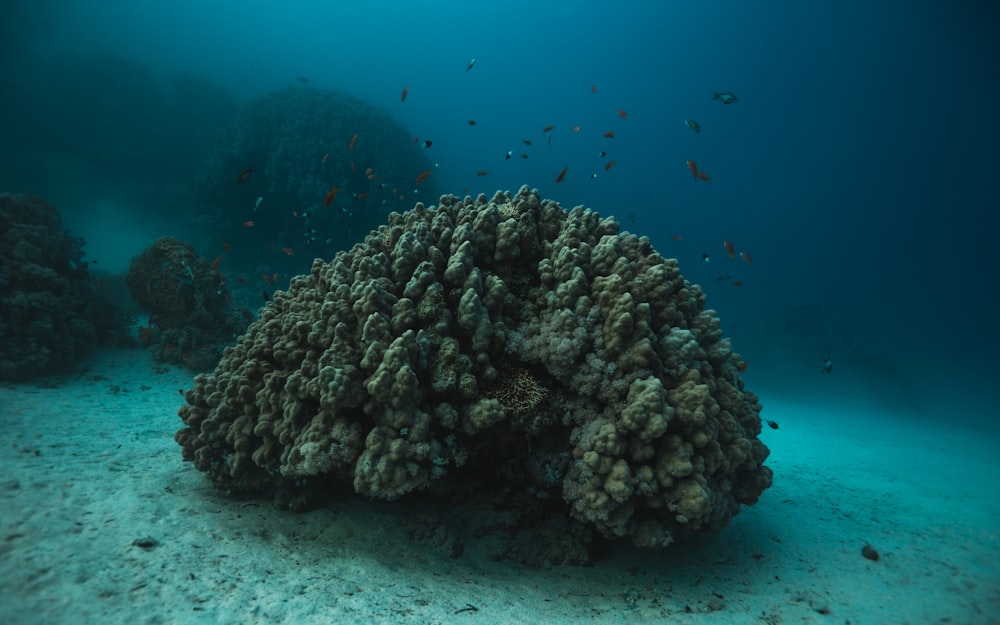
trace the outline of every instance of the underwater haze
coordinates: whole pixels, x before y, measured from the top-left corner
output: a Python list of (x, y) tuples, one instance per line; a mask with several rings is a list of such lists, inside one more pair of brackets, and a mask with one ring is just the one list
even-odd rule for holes
[[(997, 213), (999, 12), (995, 2), (769, 2), (423, 1), (174, 2), (9, 0), (0, 7), (0, 191), (40, 194), (60, 210), (69, 229), (87, 240), (86, 254), (107, 271), (124, 272), (129, 259), (163, 234), (200, 242), (218, 235), (198, 231), (200, 209), (192, 189), (202, 170), (205, 144), (235, 118), (241, 105), (280, 88), (304, 86), (342, 91), (382, 108), (422, 143), (439, 192), (474, 195), (527, 185), (567, 207), (584, 204), (650, 240), (664, 256), (678, 258), (685, 278), (703, 286), (736, 348), (750, 363), (745, 377), (752, 389), (791, 400), (853, 397), (860, 405), (940, 416), (974, 425), (997, 416), (987, 391), (998, 379)], [(406, 201), (437, 202), (414, 188)], [(691, 175), (690, 160), (708, 180)]]

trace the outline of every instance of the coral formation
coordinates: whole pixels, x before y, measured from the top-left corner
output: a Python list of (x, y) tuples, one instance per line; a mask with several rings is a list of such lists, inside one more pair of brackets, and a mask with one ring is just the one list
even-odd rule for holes
[(524, 186), (516, 193), (473, 198), (440, 197), (439, 205), (391, 214), (387, 223), (329, 263), (316, 259), (309, 274), (292, 279), (288, 292), (278, 292), (213, 373), (198, 375), (179, 414), (186, 426), (175, 435), (185, 455), (220, 488), (234, 492), (292, 491), (319, 500), (343, 486), (370, 498), (393, 499), (421, 490), (429, 496), (478, 486), (501, 494), (493, 500), (512, 507), (539, 506), (539, 513), (567, 517), (607, 538), (629, 537), (641, 547), (665, 546), (686, 530), (718, 530), (770, 485), (757, 398), (742, 386), (739, 355), (733, 352), (700, 288), (683, 280), (676, 261), (659, 256), (647, 238), (619, 231), (619, 223), (580, 206), (568, 212)]
[(129, 321), (127, 313), (115, 298), (109, 280), (94, 277), (88, 270), (88, 262), (84, 261), (83, 240), (72, 236), (63, 227), (58, 211), (38, 196), (0, 194), (0, 380), (29, 377), (72, 364), (85, 355), (98, 342), (116, 342), (123, 337)]
[[(254, 250), (254, 259), (232, 258), (235, 263), (257, 261), (261, 252), (271, 248), (276, 240), (295, 249), (297, 257), (279, 255), (273, 260), (289, 272), (300, 273), (306, 269), (300, 258), (328, 257), (336, 250), (348, 248), (359, 236), (348, 232), (365, 233), (381, 223), (388, 211), (411, 207), (415, 188), (434, 199), (433, 178), (415, 186), (416, 175), (433, 167), (425, 151), (413, 142), (411, 134), (384, 110), (345, 93), (306, 86), (296, 86), (268, 93), (246, 104), (237, 117), (210, 142), (199, 185), (205, 216), (213, 230), (234, 246), (237, 258), (243, 250)], [(323, 201), (334, 185), (339, 191), (327, 207)], [(252, 171), (242, 184), (236, 184), (238, 175), (249, 167)], [(246, 219), (255, 221), (253, 229), (240, 226)], [(262, 198), (260, 210), (252, 210), (258, 199)]]
[(196, 371), (208, 370), (218, 362), (223, 347), (244, 331), (253, 318), (249, 310), (232, 307), (223, 276), (190, 245), (164, 236), (131, 260), (125, 279), (133, 299), (150, 315), (148, 328), (140, 337), (158, 360), (185, 365)]

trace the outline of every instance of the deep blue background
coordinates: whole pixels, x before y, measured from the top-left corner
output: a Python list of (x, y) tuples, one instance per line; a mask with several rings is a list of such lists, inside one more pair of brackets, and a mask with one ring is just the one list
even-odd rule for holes
[[(992, 418), (997, 413), (988, 390), (999, 381), (997, 218), (999, 13), (992, 2), (845, 1), (561, 2), (370, 1), (358, 2), (241, 0), (237, 2), (64, 1), (7, 2), (0, 10), (3, 72), (44, 83), (52, 58), (108, 52), (140, 64), (164, 82), (177, 73), (198, 73), (244, 101), (307, 76), (311, 85), (341, 89), (387, 109), (418, 136), (432, 139), (438, 189), (458, 194), (531, 186), (568, 208), (580, 203), (618, 218), (626, 229), (649, 236), (662, 254), (678, 258), (686, 278), (703, 285), (737, 349), (750, 360), (750, 388), (805, 397), (849, 392), (894, 408), (926, 407), (944, 417)], [(101, 199), (92, 186), (114, 195), (115, 180), (74, 180), (79, 164), (58, 159), (66, 146), (44, 136), (31, 149), (53, 152), (52, 161), (27, 173), (0, 173), (2, 190), (39, 193), (60, 207), (71, 227), (87, 236), (91, 257), (106, 255), (112, 268), (162, 234), (180, 235), (162, 209)], [(72, 98), (45, 106), (46, 116), (75, 116)], [(753, 267), (725, 255), (723, 239), (754, 256)], [(695, 181), (684, 164), (690, 158), (712, 177), (711, 184)], [(740, 102), (727, 106), (710, 97), (722, 89), (737, 93)], [(833, 376), (818, 373), (827, 349), (836, 363)], [(30, 87), (12, 94), (9, 79), (3, 99), (33, 99)], [(4, 140), (7, 156), (24, 149), (23, 138)], [(682, 123), (689, 117), (703, 126), (699, 136)], [(554, 123), (550, 148), (541, 128)], [(406, 103), (398, 101), (403, 86), (411, 85)], [(565, 165), (569, 171), (560, 185), (554, 179)], [(744, 282), (718, 281), (720, 273)], [(177, 170), (178, 185), (191, 173)]]

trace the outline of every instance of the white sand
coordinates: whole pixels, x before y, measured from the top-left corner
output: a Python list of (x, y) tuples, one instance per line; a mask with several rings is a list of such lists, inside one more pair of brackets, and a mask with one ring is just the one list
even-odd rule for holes
[[(625, 546), (591, 567), (537, 570), (481, 559), (473, 547), (454, 560), (429, 543), (410, 540), (404, 520), (390, 508), (359, 501), (302, 514), (225, 498), (182, 458), (171, 436), (182, 425), (175, 413), (191, 377), (178, 369), (156, 374), (145, 352), (104, 353), (84, 374), (49, 379), (57, 388), (28, 384), (0, 387), (0, 431), (6, 452), (0, 459), (0, 623), (293, 623), (300, 625), (327, 623), (663, 623), (1000, 624), (1000, 465), (997, 432), (956, 430), (947, 416), (928, 422), (875, 413), (865, 408), (806, 407), (763, 400), (766, 418), (778, 421), (781, 430), (766, 429), (762, 437), (772, 450), (775, 485), (719, 535), (700, 544), (647, 553)], [(862, 544), (869, 542), (882, 556), (876, 563), (861, 556)], [(132, 542), (147, 535), (159, 543), (147, 551)]]

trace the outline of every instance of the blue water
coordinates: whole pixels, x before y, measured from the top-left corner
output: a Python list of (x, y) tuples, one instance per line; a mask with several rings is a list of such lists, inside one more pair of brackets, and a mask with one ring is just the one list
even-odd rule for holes
[[(342, 90), (386, 109), (413, 134), (433, 139), (434, 180), (440, 193), (473, 194), (528, 185), (568, 208), (581, 203), (620, 220), (623, 228), (649, 236), (663, 255), (677, 257), (687, 279), (703, 285), (735, 345), (749, 360), (749, 388), (798, 397), (854, 394), (859, 401), (969, 420), (993, 418), (985, 388), (998, 380), (997, 275), (998, 68), (1000, 11), (992, 2), (720, 2), (389, 2), (271, 1), (146, 3), (126, 1), (8, 0), (0, 9), (0, 142), (0, 190), (41, 194), (60, 209), (68, 226), (88, 239), (87, 253), (109, 271), (123, 271), (130, 257), (164, 233), (195, 240), (208, 235), (174, 219), (172, 201), (198, 177), (200, 142), (230, 119), (233, 106), (307, 78), (310, 86)], [(170, 86), (177, 75), (192, 75), (218, 91), (217, 108), (196, 106)], [(726, 254), (724, 239), (753, 256), (753, 266)], [(710, 184), (693, 178), (684, 162), (691, 159), (712, 178)], [(67, 69), (82, 60), (103, 70), (83, 76)], [(740, 97), (729, 106), (711, 97), (724, 90)], [(830, 376), (819, 372), (828, 351), (835, 365)], [(700, 135), (684, 125), (685, 118), (700, 123)], [(548, 145), (544, 126), (555, 125)]]

